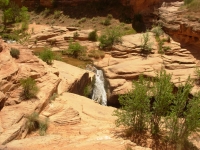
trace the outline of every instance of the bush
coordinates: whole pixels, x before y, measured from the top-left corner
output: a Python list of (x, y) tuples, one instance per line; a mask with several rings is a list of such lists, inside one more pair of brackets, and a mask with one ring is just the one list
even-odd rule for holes
[(151, 43), (149, 43), (149, 33), (147, 32), (142, 35), (142, 39), (140, 40), (142, 40), (141, 44), (140, 48), (141, 46), (141, 52), (147, 54), (151, 53), (152, 47), (151, 48)]
[(47, 119), (43, 120), (42, 121), (39, 117), (39, 114), (36, 112), (34, 112), (31, 114), (24, 117), (27, 118), (27, 123), (26, 121), (25, 127), (27, 128), (28, 132), (28, 133), (32, 133), (31, 132), (36, 130), (39, 129), (39, 133), (41, 136), (45, 135), (46, 131), (48, 127), (48, 121)]
[(54, 13), (54, 19), (58, 19), (61, 15), (62, 14), (61, 11), (55, 10)]
[(122, 34), (119, 29), (118, 27), (115, 27), (111, 29), (107, 29), (105, 33), (101, 35), (99, 39), (100, 43), (99, 47), (102, 49), (108, 48), (106, 49), (111, 49), (114, 44), (121, 42), (121, 38)]
[(40, 52), (39, 57), (40, 58), (49, 65), (51, 65), (54, 59), (54, 55), (51, 49), (47, 47), (46, 46), (42, 52)]
[(22, 79), (20, 81), (21, 86), (22, 84), (23, 89), (22, 96), (26, 99), (28, 99), (36, 97), (36, 93), (37, 94), (39, 90), (36, 84), (35, 80), (29, 77), (28, 78)]
[(200, 9), (200, 1), (198, 0), (192, 0), (192, 2), (190, 2), (187, 6), (188, 9), (192, 11), (199, 11)]
[(114, 111), (114, 115), (118, 117), (116, 121), (116, 126), (123, 125), (131, 130), (133, 135), (136, 132), (142, 133), (143, 131), (150, 130), (152, 135), (156, 142), (157, 138), (162, 139), (163, 137), (167, 137), (165, 142), (171, 143), (175, 148), (181, 150), (185, 148), (188, 142), (188, 138), (193, 132), (197, 132), (200, 127), (200, 105), (199, 107), (200, 99), (200, 93), (195, 94), (193, 97), (190, 94), (193, 85), (189, 77), (183, 86), (181, 83), (176, 91), (173, 90), (173, 86), (171, 82), (171, 76), (162, 70), (152, 82), (143, 78), (143, 76), (140, 76), (138, 82), (134, 82), (133, 90), (119, 97), (119, 101), (121, 105), (120, 109)]
[(77, 22), (80, 24), (86, 22), (86, 17), (84, 17), (82, 18)]
[(109, 26), (111, 24), (111, 20), (108, 18), (105, 19), (105, 20), (101, 22), (102, 25)]
[(186, 5), (191, 3), (193, 0), (184, 0), (184, 4)]
[(19, 50), (15, 48), (11, 48), (10, 53), (10, 55), (14, 58), (18, 59), (20, 54), (20, 51)]
[(114, 115), (118, 117), (117, 121), (116, 119), (116, 126), (123, 125), (126, 127), (131, 128), (132, 131), (140, 133), (145, 131), (148, 127), (148, 123), (150, 122), (150, 103), (148, 94), (147, 94), (149, 90), (149, 82), (145, 81), (142, 75), (139, 78), (138, 82), (133, 82), (133, 86), (134, 90), (132, 90), (126, 94), (119, 97), (119, 101), (122, 107), (121, 108), (114, 111)]
[(93, 30), (95, 31), (90, 32), (88, 36), (88, 39), (91, 41), (97, 41), (98, 37), (97, 32), (97, 30)]
[(65, 54), (71, 55), (76, 58), (82, 55), (85, 51), (85, 47), (81, 46), (78, 42), (73, 43), (71, 41), (67, 50), (62, 53)]

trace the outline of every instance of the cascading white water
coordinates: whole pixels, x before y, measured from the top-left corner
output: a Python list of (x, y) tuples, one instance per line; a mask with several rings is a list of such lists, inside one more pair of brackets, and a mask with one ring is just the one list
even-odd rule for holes
[(93, 90), (92, 99), (98, 102), (99, 104), (104, 105), (106, 106), (107, 104), (107, 98), (105, 89), (104, 84), (104, 78), (102, 70), (97, 70), (96, 68), (95, 80), (95, 84)]

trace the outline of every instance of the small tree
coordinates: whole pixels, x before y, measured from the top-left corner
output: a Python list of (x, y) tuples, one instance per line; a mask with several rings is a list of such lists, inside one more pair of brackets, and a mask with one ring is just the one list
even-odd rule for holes
[(142, 34), (141, 45), (141, 51), (142, 53), (146, 53), (149, 54), (152, 50), (151, 43), (149, 41), (149, 33), (147, 32)]
[(88, 39), (91, 41), (97, 41), (98, 37), (97, 32), (97, 30), (93, 30), (95, 31), (90, 32), (88, 36)]
[(105, 33), (100, 36), (99, 40), (100, 42), (99, 47), (102, 49), (106, 48), (111, 49), (114, 44), (121, 42), (121, 39), (122, 33), (121, 33), (119, 28), (117, 27), (115, 27), (111, 29), (107, 29)]
[(25, 99), (29, 99), (35, 97), (39, 90), (36, 84), (35, 80), (30, 77), (23, 79), (20, 80), (20, 82), (23, 88), (22, 97), (23, 95)]
[(150, 82), (146, 81), (143, 77), (142, 75), (141, 75), (138, 82), (133, 82), (133, 84), (134, 90), (132, 90), (126, 94), (119, 97), (119, 101), (122, 106), (121, 109), (118, 109), (114, 111), (114, 115), (118, 117), (117, 121), (116, 119), (116, 124), (117, 126), (122, 125), (127, 126), (125, 127), (131, 128), (134, 132), (138, 132), (139, 133), (144, 131), (148, 128), (148, 124), (150, 119), (150, 102), (148, 94), (149, 89), (150, 85)]
[(54, 55), (51, 49), (47, 47), (46, 46), (42, 52), (40, 52), (39, 57), (40, 58), (49, 65), (51, 65), (54, 59)]
[(76, 58), (83, 54), (85, 51), (85, 47), (81, 46), (78, 42), (72, 43), (74, 42), (70, 42), (69, 46), (67, 50), (62, 53), (65, 54), (66, 54), (74, 56)]
[(10, 53), (10, 55), (14, 58), (18, 59), (20, 54), (20, 51), (19, 50), (15, 48), (11, 48)]
[(151, 108), (152, 112), (151, 121), (151, 133), (156, 136), (160, 133), (160, 128), (162, 124), (161, 122), (161, 118), (164, 116), (168, 115), (170, 110), (169, 108), (172, 102), (173, 96), (173, 85), (170, 81), (171, 79), (171, 75), (167, 74), (166, 71), (162, 70), (157, 74), (157, 76), (153, 84), (152, 92), (154, 100), (153, 101)]

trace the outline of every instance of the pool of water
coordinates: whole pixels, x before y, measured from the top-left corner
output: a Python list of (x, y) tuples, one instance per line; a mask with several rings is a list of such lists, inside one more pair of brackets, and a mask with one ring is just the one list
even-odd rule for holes
[[(86, 61), (80, 60), (76, 58), (71, 57), (67, 55), (62, 55), (61, 51), (53, 51), (54, 55), (56, 55), (60, 57), (61, 59), (61, 61), (66, 62), (68, 64), (70, 64), (77, 67), (85, 69), (87, 64), (91, 64), (94, 62), (90, 61)], [(44, 48), (40, 48), (40, 47), (38, 48), (32, 48), (33, 52), (35, 55), (39, 55), (40, 52), (44, 50)]]

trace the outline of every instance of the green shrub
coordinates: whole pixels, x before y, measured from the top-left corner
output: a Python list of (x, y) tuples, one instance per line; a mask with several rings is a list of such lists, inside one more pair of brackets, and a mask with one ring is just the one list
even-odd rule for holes
[(192, 2), (190, 2), (187, 6), (188, 9), (192, 11), (199, 11), (200, 9), (200, 1), (198, 0), (192, 0)]
[(46, 8), (45, 9), (43, 13), (46, 18), (50, 13), (50, 9)]
[(100, 23), (105, 26), (109, 26), (111, 24), (111, 20), (108, 18), (105, 19), (105, 20)]
[(155, 27), (152, 29), (152, 31), (156, 37), (156, 38), (161, 36), (163, 33), (162, 27), (159, 25)]
[(39, 114), (36, 112), (34, 112), (31, 114), (24, 117), (27, 118), (27, 123), (26, 121), (25, 127), (27, 128), (28, 132), (28, 133), (32, 133), (31, 132), (36, 130), (39, 129), (39, 133), (41, 136), (45, 135), (46, 131), (48, 127), (48, 119), (42, 120), (39, 118)]
[(193, 96), (189, 95), (193, 86), (190, 78), (188, 78), (184, 85), (180, 84), (175, 92), (173, 85), (170, 81), (171, 81), (171, 76), (162, 70), (156, 77), (154, 80), (145, 80), (141, 75), (138, 81), (134, 82), (133, 89), (129, 93), (119, 96), (119, 101), (121, 105), (121, 108), (114, 111), (114, 115), (118, 117), (116, 121), (116, 126), (122, 125), (132, 130), (131, 134), (140, 133), (144, 131), (150, 132), (156, 143), (157, 138), (162, 139), (166, 140), (162, 142), (166, 142), (176, 149), (187, 149), (188, 139), (190, 135), (194, 132), (198, 132), (200, 127), (200, 105), (199, 107), (200, 99), (200, 93), (197, 93)]
[(77, 22), (80, 24), (86, 22), (86, 17), (82, 18)]
[(47, 117), (44, 121), (40, 120), (39, 121), (39, 132), (40, 136), (44, 136), (46, 133), (47, 128), (48, 130), (48, 120)]
[(39, 114), (35, 112), (33, 112), (33, 113), (27, 116), (24, 117), (27, 118), (27, 121), (25, 125), (28, 130), (28, 134), (29, 133), (36, 130), (39, 126), (38, 119), (39, 121)]
[(186, 5), (191, 3), (193, 0), (184, 0), (184, 4)]
[(49, 65), (51, 65), (54, 59), (55, 58), (53, 53), (51, 49), (47, 47), (46, 46), (42, 52), (40, 52), (39, 57), (40, 58)]
[(28, 99), (36, 97), (36, 93), (37, 94), (39, 90), (36, 84), (35, 80), (30, 77), (28, 77), (20, 80), (20, 84), (22, 85), (23, 89), (22, 96), (26, 99)]
[(14, 58), (18, 59), (20, 54), (20, 51), (19, 50), (15, 48), (11, 48), (10, 53), (10, 55)]
[(119, 27), (115, 27), (111, 29), (107, 29), (105, 33), (101, 35), (99, 39), (100, 42), (99, 47), (102, 49), (106, 49), (104, 48), (111, 49), (114, 44), (121, 42), (121, 38), (122, 34), (120, 30), (119, 31)]
[(72, 43), (74, 42), (70, 42), (69, 46), (67, 50), (62, 53), (65, 54), (71, 55), (76, 58), (82, 55), (85, 51), (85, 47), (81, 46), (78, 42)]
[(61, 11), (55, 10), (54, 13), (54, 19), (58, 19), (61, 15), (62, 14)]
[(98, 37), (97, 32), (97, 30), (93, 30), (95, 31), (90, 32), (88, 36), (88, 39), (91, 41), (97, 41)]
[(77, 32), (74, 32), (73, 37), (76, 38), (80, 36), (81, 35)]
[(113, 18), (112, 14), (108, 14), (107, 17), (107, 18), (111, 20)]
[(114, 115), (118, 117), (118, 118), (115, 123), (116, 123), (116, 126), (122, 125), (131, 129), (132, 131), (140, 133), (146, 131), (148, 127), (148, 123), (150, 122), (150, 104), (148, 92), (149, 90), (149, 85), (150, 83), (145, 80), (143, 76), (140, 76), (138, 82), (133, 82), (133, 86), (134, 90), (132, 90), (126, 94), (122, 95), (119, 96), (119, 101), (122, 107), (121, 108), (114, 111)]
[(141, 44), (140, 48), (141, 46), (141, 52), (147, 54), (151, 53), (152, 49), (151, 44), (149, 41), (149, 33), (147, 32), (145, 33), (143, 33), (142, 37), (141, 41), (142, 39)]

